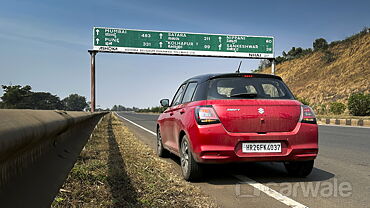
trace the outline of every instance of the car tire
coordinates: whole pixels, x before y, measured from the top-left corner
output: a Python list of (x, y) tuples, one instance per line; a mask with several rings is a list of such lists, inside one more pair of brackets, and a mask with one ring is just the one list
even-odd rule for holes
[(167, 157), (169, 153), (168, 150), (165, 149), (162, 142), (162, 136), (161, 138), (160, 128), (158, 128), (157, 131), (157, 154), (158, 156), (163, 158)]
[(298, 177), (304, 177), (308, 176), (311, 172), (313, 168), (314, 164), (314, 160), (310, 160), (308, 161), (299, 161), (285, 162), (284, 165), (288, 173), (293, 176)]
[(180, 148), (180, 161), (181, 165), (182, 173), (183, 176), (186, 181), (195, 181), (200, 179), (202, 175), (202, 170), (200, 164), (195, 161), (192, 154), (189, 141), (187, 136), (186, 135), (182, 138)]

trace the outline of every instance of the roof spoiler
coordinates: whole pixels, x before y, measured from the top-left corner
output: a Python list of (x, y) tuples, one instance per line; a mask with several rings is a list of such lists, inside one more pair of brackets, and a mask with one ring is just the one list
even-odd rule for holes
[(212, 79), (219, 78), (236, 77), (249, 77), (266, 78), (270, 78), (282, 80), (282, 78), (278, 76), (269, 74), (252, 73), (227, 73), (229, 74), (224, 74), (216, 75), (209, 78)]

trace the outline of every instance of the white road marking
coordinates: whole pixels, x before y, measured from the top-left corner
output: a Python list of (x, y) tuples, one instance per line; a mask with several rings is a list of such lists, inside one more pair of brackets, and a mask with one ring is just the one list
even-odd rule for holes
[[(290, 207), (295, 208), (308, 208), (308, 207), (288, 197), (283, 195), (276, 191), (268, 187), (249, 178), (245, 176), (241, 175), (233, 175), (234, 177), (238, 179), (242, 182), (250, 185), (255, 188), (256, 188), (261, 191), (273, 198), (274, 198), (279, 201)], [(115, 113), (116, 115), (134, 125), (156, 136), (156, 133), (150, 130), (149, 130), (142, 126), (126, 118)]]
[(128, 119), (123, 117), (123, 116), (118, 115), (120, 114), (115, 113), (116, 115), (130, 123), (148, 132), (154, 135), (155, 137), (156, 135), (156, 133), (143, 127), (144, 126), (139, 125)]
[(278, 192), (268, 187), (249, 178), (245, 176), (241, 175), (232, 175), (236, 178), (240, 180), (244, 183), (248, 184), (257, 189), (263, 192), (273, 198), (274, 198), (279, 201), (290, 207), (295, 208), (308, 208), (308, 207), (286, 196), (285, 196)]

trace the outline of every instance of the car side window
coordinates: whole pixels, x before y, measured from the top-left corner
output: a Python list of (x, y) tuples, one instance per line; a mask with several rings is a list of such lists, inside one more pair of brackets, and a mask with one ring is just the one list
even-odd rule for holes
[(187, 87), (183, 98), (182, 103), (184, 103), (192, 101), (193, 96), (196, 88), (197, 87), (197, 83), (193, 82), (189, 83)]
[(186, 85), (187, 84), (182, 84), (184, 85), (181, 85), (174, 97), (172, 102), (171, 105), (172, 106), (173, 106), (177, 105), (181, 103), (181, 98), (184, 92)]

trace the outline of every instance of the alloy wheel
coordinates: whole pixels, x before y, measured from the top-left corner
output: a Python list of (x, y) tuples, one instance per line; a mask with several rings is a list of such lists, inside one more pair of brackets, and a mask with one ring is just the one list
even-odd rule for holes
[(184, 140), (182, 141), (181, 150), (181, 165), (183, 173), (186, 174), (188, 172), (189, 164), (189, 149), (188, 144), (186, 140)]

